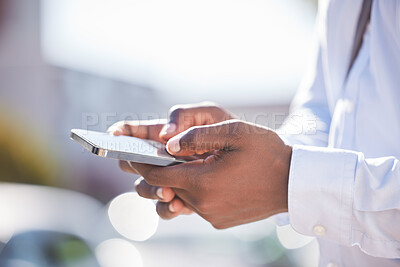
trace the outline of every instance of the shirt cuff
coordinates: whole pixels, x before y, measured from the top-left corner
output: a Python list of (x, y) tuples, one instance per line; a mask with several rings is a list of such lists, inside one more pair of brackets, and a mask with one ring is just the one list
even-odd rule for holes
[(353, 196), (353, 188), (358, 156), (356, 152), (337, 149), (295, 145), (293, 148), (289, 179), (288, 198), (288, 206), (290, 221), (293, 228), (301, 234), (312, 236), (316, 236), (343, 245), (350, 245), (352, 216)]

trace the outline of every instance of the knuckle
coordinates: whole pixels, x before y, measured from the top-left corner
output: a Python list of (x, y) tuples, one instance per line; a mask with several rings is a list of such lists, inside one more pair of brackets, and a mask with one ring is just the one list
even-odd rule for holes
[(180, 110), (183, 110), (184, 108), (184, 106), (179, 104), (175, 104), (177, 105), (173, 105), (169, 110), (170, 113), (177, 112)]
[(172, 119), (178, 119), (181, 115), (185, 109), (182, 105), (175, 105), (171, 107), (169, 111), (169, 117)]
[(227, 138), (235, 140), (241, 139), (243, 137), (244, 131), (243, 133), (244, 127), (244, 122), (243, 122), (239, 120), (235, 120), (229, 124), (229, 127), (227, 133), (226, 131)]
[(237, 131), (235, 132), (239, 132), (243, 129), (244, 123), (244, 122), (240, 120), (233, 120), (232, 123), (233, 128)]
[(214, 114), (218, 114), (223, 112), (223, 109), (221, 107), (214, 103), (210, 103), (210, 104), (207, 108)]
[(210, 101), (204, 101), (206, 102), (201, 102), (196, 105), (195, 104), (195, 108), (199, 109), (199, 110), (211, 112), (211, 113), (216, 114), (220, 113), (222, 110), (222, 108), (214, 102)]

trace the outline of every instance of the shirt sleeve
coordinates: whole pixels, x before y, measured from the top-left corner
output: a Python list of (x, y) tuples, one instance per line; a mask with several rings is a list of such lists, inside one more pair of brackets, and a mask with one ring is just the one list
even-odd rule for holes
[(290, 222), (293, 228), (300, 233), (325, 239), (344, 246), (359, 246), (362, 251), (372, 256), (390, 258), (400, 258), (400, 166), (398, 158), (390, 157), (365, 159), (363, 153), (345, 150), (295, 145), (293, 151), (289, 179), (289, 189), (288, 193)]
[(328, 100), (324, 75), (323, 60), (321, 50), (321, 45), (317, 41), (316, 53), (306, 74), (303, 79), (294, 99), (291, 104), (290, 112), (282, 126), (277, 132), (287, 144), (293, 145), (298, 144), (318, 146), (326, 147), (328, 143), (329, 127), (331, 123), (331, 114)]
[[(322, 58), (321, 47), (318, 36), (318, 32), (316, 32), (316, 52), (313, 59), (307, 69), (307, 72), (302, 81), (298, 91), (290, 107), (290, 114), (277, 132), (286, 144), (292, 145), (299, 144), (326, 147), (328, 143), (329, 128), (331, 121), (331, 115), (327, 98)], [(290, 224), (288, 213), (280, 213), (282, 214), (273, 215), (270, 219), (280, 226)]]

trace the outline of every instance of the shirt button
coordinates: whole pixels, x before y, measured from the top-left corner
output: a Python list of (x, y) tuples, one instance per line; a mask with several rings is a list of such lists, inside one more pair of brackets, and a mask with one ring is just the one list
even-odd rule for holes
[(324, 227), (320, 225), (316, 225), (315, 227), (314, 225), (313, 232), (318, 236), (322, 236), (326, 234), (326, 230), (325, 227)]
[(338, 265), (336, 263), (332, 262), (329, 263), (325, 266), (328, 267), (338, 267)]

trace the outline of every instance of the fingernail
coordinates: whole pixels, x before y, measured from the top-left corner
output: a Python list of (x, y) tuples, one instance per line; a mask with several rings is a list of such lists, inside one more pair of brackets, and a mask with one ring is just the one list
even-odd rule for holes
[(169, 153), (173, 154), (177, 153), (181, 150), (180, 145), (180, 137), (179, 135), (170, 139), (167, 144), (167, 149)]
[(161, 131), (160, 134), (163, 135), (174, 133), (176, 129), (176, 124), (174, 123), (169, 123), (165, 125)]
[(168, 207), (170, 212), (173, 213), (175, 213), (175, 208), (174, 208), (172, 203), (170, 203)]
[(158, 188), (156, 191), (157, 196), (161, 199), (163, 199), (163, 188)]

